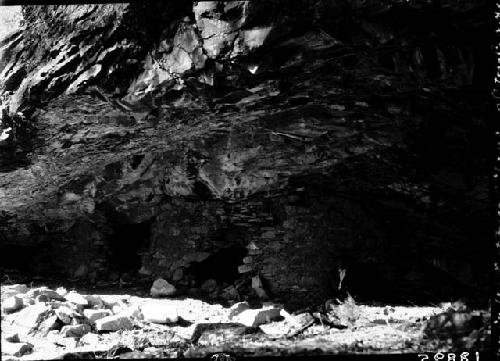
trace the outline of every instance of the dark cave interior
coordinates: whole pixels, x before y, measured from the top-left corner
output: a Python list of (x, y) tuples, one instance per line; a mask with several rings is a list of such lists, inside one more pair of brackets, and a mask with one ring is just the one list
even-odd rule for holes
[(238, 272), (238, 266), (242, 264), (242, 260), (245, 256), (247, 252), (247, 249), (239, 246), (228, 247), (222, 248), (214, 252), (204, 260), (200, 262), (193, 262), (190, 266), (188, 270), (197, 285), (200, 285), (211, 278), (221, 284), (224, 283), (232, 283), (237, 280), (240, 275)]
[(144, 223), (127, 224), (117, 227), (109, 239), (109, 259), (112, 265), (120, 273), (135, 273), (141, 268), (141, 252), (149, 246), (151, 225), (147, 222), (142, 222)]

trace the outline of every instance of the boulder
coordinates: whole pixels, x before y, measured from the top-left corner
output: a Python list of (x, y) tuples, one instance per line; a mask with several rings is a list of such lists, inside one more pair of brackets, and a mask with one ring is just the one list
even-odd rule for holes
[(11, 296), (2, 302), (2, 312), (7, 313), (13, 313), (18, 311), (23, 308), (23, 299), (17, 296)]
[(60, 333), (64, 337), (70, 337), (79, 338), (88, 333), (91, 331), (91, 327), (89, 325), (85, 324), (80, 324), (76, 325), (68, 325), (63, 327)]
[(174, 304), (165, 302), (160, 302), (148, 302), (141, 306), (141, 311), (145, 321), (162, 324), (172, 323), (176, 323), (179, 319), (179, 318), (176, 306)]
[(91, 324), (93, 324), (98, 320), (103, 318), (107, 316), (111, 316), (112, 314), (113, 313), (109, 310), (105, 309), (85, 309), (83, 312), (84, 315), (88, 320)]
[(133, 325), (130, 319), (124, 316), (116, 315), (111, 316), (107, 316), (96, 321), (95, 324), (97, 331), (114, 331), (132, 329)]
[(171, 296), (176, 293), (176, 288), (165, 280), (160, 278), (156, 280), (155, 280), (151, 288), (150, 293), (152, 297), (160, 297)]
[(280, 308), (267, 308), (265, 309), (248, 309), (243, 311), (232, 318), (233, 321), (238, 322), (248, 327), (256, 327), (263, 324), (276, 320), (280, 318)]
[(14, 343), (5, 341), (2, 341), (1, 345), (2, 350), (2, 354), (5, 354), (14, 356), (19, 357), (32, 353), (33, 349), (33, 345), (29, 343)]

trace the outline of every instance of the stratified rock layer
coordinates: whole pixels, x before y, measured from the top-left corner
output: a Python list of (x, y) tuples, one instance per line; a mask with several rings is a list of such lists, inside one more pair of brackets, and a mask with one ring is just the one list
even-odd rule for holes
[[(485, 1), (450, 2), (436, 9), (419, 2), (303, 1), (283, 7), (283, 1), (203, 2), (194, 5), (179, 1), (139, 4), (24, 7), (25, 27), (2, 41), (0, 88), (2, 95), (2, 128), (12, 127), (12, 135), (0, 144), (0, 226), (2, 265), (43, 274), (67, 274), (96, 283), (106, 278), (124, 285), (132, 273), (164, 278), (182, 292), (200, 292), (212, 297), (223, 295), (235, 300), (249, 296), (279, 298), (296, 305), (334, 297), (339, 287), (339, 268), (347, 270), (341, 286), (357, 297), (424, 300), (479, 291), (486, 284), (488, 171), (487, 163), (488, 105), (487, 43), (483, 39), (488, 30)], [(255, 275), (260, 281), (258, 292), (250, 286)]]

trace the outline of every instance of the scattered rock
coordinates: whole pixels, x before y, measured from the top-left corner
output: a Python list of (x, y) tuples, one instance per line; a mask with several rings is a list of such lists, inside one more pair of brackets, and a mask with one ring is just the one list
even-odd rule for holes
[(23, 299), (17, 296), (11, 296), (3, 301), (2, 304), (2, 312), (9, 313), (13, 313), (18, 311), (23, 308)]
[(79, 306), (84, 307), (88, 306), (90, 304), (89, 303), (85, 297), (76, 292), (72, 291), (65, 295), (66, 300)]
[(141, 306), (141, 310), (145, 321), (162, 324), (172, 323), (176, 323), (179, 319), (178, 313), (176, 308), (174, 304), (163, 302), (156, 301), (158, 302), (149, 302)]
[(89, 325), (85, 324), (79, 324), (77, 325), (68, 325), (63, 327), (61, 331), (61, 335), (64, 337), (70, 337), (79, 338), (88, 333), (91, 331), (91, 327)]
[(230, 307), (229, 310), (228, 318), (231, 319), (245, 310), (248, 310), (250, 307), (248, 303), (246, 302), (237, 302)]
[(160, 297), (171, 296), (176, 293), (176, 288), (165, 280), (160, 278), (156, 280), (155, 280), (150, 291), (152, 297)]
[(2, 354), (12, 355), (18, 357), (20, 357), (24, 355), (32, 353), (33, 349), (33, 345), (29, 343), (21, 343), (3, 342), (3, 340), (1, 344), (2, 348)]
[(95, 322), (96, 329), (99, 331), (116, 331), (121, 330), (132, 329), (133, 327), (131, 320), (126, 317), (118, 315), (108, 316), (100, 319)]
[(113, 313), (109, 310), (103, 309), (85, 309), (83, 312), (84, 315), (88, 320), (91, 324), (93, 324), (98, 320), (103, 318), (107, 316), (111, 316), (112, 314)]
[(256, 327), (262, 324), (268, 323), (281, 317), (279, 308), (267, 308), (265, 309), (248, 309), (243, 311), (237, 315), (231, 318), (235, 321), (243, 324), (248, 327)]

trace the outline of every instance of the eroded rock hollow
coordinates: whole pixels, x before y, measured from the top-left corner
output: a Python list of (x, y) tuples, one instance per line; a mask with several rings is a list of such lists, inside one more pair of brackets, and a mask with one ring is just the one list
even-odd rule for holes
[[(433, 6), (422, 1), (271, 1), (211, 2), (160, 1), (125, 4), (22, 6), (23, 24), (1, 40), (0, 85), (2, 111), (0, 153), (0, 249), (3, 267), (37, 275), (83, 279), (95, 283), (138, 277), (167, 279), (182, 291), (235, 299), (255, 296), (276, 299), (297, 307), (335, 297), (340, 287), (339, 269), (347, 270), (341, 288), (359, 299), (419, 302), (468, 295), (480, 298), (488, 296), (489, 214), (488, 162), (490, 102), (488, 92), (493, 58), (488, 56), (489, 11), (486, 1), (445, 1)], [(255, 295), (257, 279), (265, 293)]]

